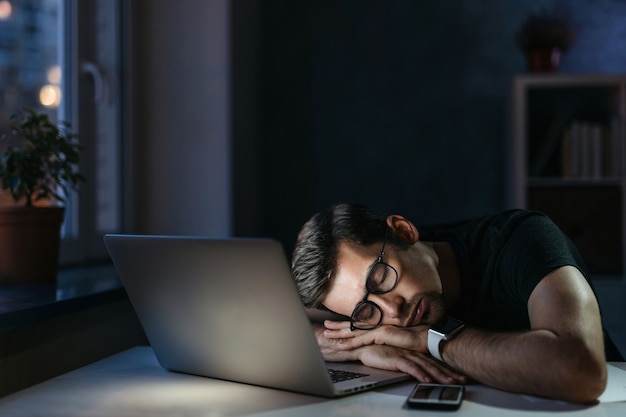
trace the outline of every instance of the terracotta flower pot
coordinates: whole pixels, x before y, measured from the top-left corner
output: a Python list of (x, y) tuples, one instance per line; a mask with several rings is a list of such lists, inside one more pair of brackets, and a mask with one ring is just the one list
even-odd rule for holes
[(57, 276), (60, 239), (60, 229), (63, 219), (64, 207), (0, 207), (0, 283), (50, 283), (55, 281)]

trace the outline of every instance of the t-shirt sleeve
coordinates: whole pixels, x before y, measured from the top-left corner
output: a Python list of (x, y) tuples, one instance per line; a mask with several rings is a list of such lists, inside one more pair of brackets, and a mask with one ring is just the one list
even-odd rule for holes
[(515, 209), (462, 222), (424, 227), (421, 231), (425, 240), (446, 241), (451, 244), (459, 262), (463, 297), (455, 312), (472, 325), (497, 330), (529, 329), (527, 304), (532, 292), (541, 279), (555, 269), (568, 265), (576, 266), (588, 278), (580, 254), (566, 235), (545, 215), (538, 212)]
[(492, 277), (491, 296), (496, 312), (501, 312), (504, 318), (510, 310), (517, 311), (517, 316), (510, 319), (519, 321), (518, 326), (529, 326), (527, 315), (527, 303), (536, 285), (547, 275), (552, 271), (560, 267), (570, 265), (578, 268), (586, 276), (586, 271), (581, 257), (572, 243), (558, 227), (546, 216), (539, 213), (530, 213), (506, 232), (506, 237), (499, 248), (493, 252), (494, 268)]
[(499, 272), (513, 278), (512, 283), (519, 291), (519, 295), (523, 300), (527, 301), (538, 282), (553, 270), (562, 266), (571, 265), (580, 269), (585, 273), (580, 257), (572, 243), (548, 217), (541, 215), (536, 215), (526, 219), (519, 224), (501, 250), (501, 260), (499, 264)]

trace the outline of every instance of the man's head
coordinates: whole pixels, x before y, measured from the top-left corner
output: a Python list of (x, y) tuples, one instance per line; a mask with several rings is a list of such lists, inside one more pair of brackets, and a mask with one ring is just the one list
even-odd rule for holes
[[(439, 259), (437, 252), (432, 244), (419, 241), (419, 231), (410, 221), (399, 215), (388, 215), (362, 205), (350, 204), (340, 204), (314, 215), (301, 229), (293, 255), (292, 272), (302, 300), (307, 307), (325, 308), (346, 316), (352, 316), (353, 326), (359, 321), (354, 315), (362, 304), (374, 305), (381, 324), (409, 326), (437, 321), (446, 312), (442, 295), (442, 284), (438, 269)], [(372, 288), (372, 267), (377, 264), (386, 265), (389, 279), (383, 286)]]
[(325, 307), (347, 316), (366, 295), (366, 279), (369, 270), (381, 254), (383, 240), (387, 237), (383, 261), (399, 272), (398, 286), (387, 294), (365, 297), (380, 306), (388, 324), (407, 324), (411, 314), (415, 315), (419, 305), (439, 314), (439, 301), (433, 303), (432, 299), (441, 297), (441, 284), (436, 267), (436, 255), (431, 247), (419, 242), (419, 235), (414, 225), (401, 216), (390, 216), (362, 205), (340, 204), (314, 215), (303, 227), (298, 237), (293, 255), (292, 272), (302, 299), (306, 307)]
[(339, 204), (316, 214), (304, 225), (299, 233), (293, 255), (292, 270), (299, 292), (304, 303), (308, 307), (320, 307), (323, 299), (327, 292), (336, 267), (338, 247), (340, 242), (349, 242), (360, 245), (368, 246), (383, 240), (386, 228), (386, 215), (362, 205), (348, 204)]

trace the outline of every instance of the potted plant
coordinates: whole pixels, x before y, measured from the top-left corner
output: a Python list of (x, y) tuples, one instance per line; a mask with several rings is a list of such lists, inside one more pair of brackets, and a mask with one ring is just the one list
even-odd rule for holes
[(570, 49), (577, 36), (577, 28), (566, 11), (554, 10), (550, 11), (546, 10), (533, 13), (526, 18), (517, 34), (517, 43), (526, 56), (529, 72), (552, 72), (558, 70), (562, 55)]
[[(0, 161), (0, 189), (6, 200), (12, 200), (10, 204), (0, 207), (0, 283), (30, 282), (50, 282), (55, 280), (57, 274), (61, 226), (64, 213), (63, 204), (69, 192), (78, 188), (78, 184), (85, 179), (78, 171), (79, 159), (81, 148), (77, 141), (77, 135), (70, 133), (68, 122), (58, 126), (51, 122), (46, 114), (38, 114), (28, 108), (11, 116), (8, 132), (1, 136), (0, 143), (3, 151)], [(5, 197), (8, 192), (10, 199)]]

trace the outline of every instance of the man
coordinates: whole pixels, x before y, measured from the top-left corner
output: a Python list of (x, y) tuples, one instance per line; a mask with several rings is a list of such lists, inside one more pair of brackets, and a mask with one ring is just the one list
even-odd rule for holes
[[(345, 321), (327, 321), (315, 330), (324, 356), (330, 361), (359, 360), (370, 366), (407, 372), (422, 382), (465, 383), (469, 378), (500, 389), (583, 403), (595, 401), (605, 389), (607, 379), (602, 325), (597, 301), (585, 275), (582, 260), (573, 245), (546, 216), (535, 212), (513, 210), (468, 221), (418, 229), (411, 221), (399, 215), (384, 215), (365, 206), (341, 204), (313, 216), (300, 231), (293, 255), (292, 270), (301, 296), (306, 307), (327, 309), (347, 317)], [(452, 330), (434, 329), (449, 315), (465, 323), (451, 321)]]

